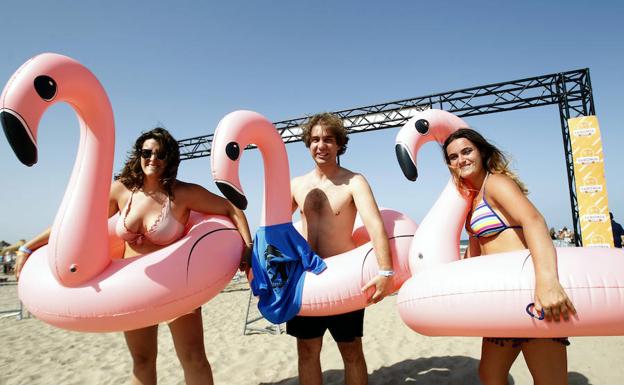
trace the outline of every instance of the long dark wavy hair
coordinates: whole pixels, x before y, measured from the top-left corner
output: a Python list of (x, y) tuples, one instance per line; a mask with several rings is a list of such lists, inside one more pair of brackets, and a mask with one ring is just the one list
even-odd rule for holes
[(149, 139), (153, 139), (157, 141), (160, 147), (160, 150), (165, 152), (166, 156), (164, 160), (165, 168), (160, 180), (163, 188), (173, 200), (173, 187), (176, 181), (177, 173), (180, 161), (179, 144), (165, 128), (158, 127), (143, 133), (137, 138), (133, 147), (128, 153), (126, 161), (120, 173), (115, 176), (115, 180), (119, 180), (125, 187), (132, 191), (137, 191), (143, 186), (144, 176), (141, 166), (141, 158), (140, 154), (144, 142)]
[[(495, 146), (487, 141), (483, 136), (473, 129), (467, 128), (461, 128), (450, 135), (445, 141), (443, 145), (443, 154), (447, 165), (451, 165), (447, 153), (447, 147), (456, 139), (464, 138), (472, 142), (479, 151), (481, 155), (483, 164), (487, 172), (497, 174), (502, 174), (511, 178), (518, 186), (523, 193), (527, 195), (528, 191), (525, 185), (513, 171), (508, 167), (510, 162), (507, 156)], [(463, 192), (468, 192), (468, 188), (458, 174), (451, 169), (451, 173), (456, 184)]]

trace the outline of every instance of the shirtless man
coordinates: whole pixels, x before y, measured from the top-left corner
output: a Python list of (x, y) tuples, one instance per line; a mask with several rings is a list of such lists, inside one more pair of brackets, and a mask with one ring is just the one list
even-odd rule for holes
[[(325, 113), (312, 116), (303, 131), (303, 139), (315, 163), (315, 168), (310, 172), (291, 181), (293, 213), (299, 207), (303, 225), (303, 234), (312, 249), (323, 258), (349, 251), (356, 247), (351, 236), (356, 214), (359, 213), (367, 230), (371, 236), (375, 253), (377, 257), (380, 273), (363, 287), (363, 291), (375, 285), (376, 291), (369, 299), (369, 303), (376, 303), (389, 294), (393, 272), (388, 240), (378, 208), (369, 185), (364, 177), (338, 165), (337, 156), (345, 152), (348, 139), (341, 119), (335, 115)], [(345, 366), (345, 385), (359, 385), (368, 383), (367, 369), (362, 346), (364, 308), (357, 311), (336, 316), (318, 317), (295, 317), (287, 323), (287, 333), (297, 338), (299, 382), (303, 385), (322, 385), (322, 375), (320, 362), (323, 333), (328, 329), (337, 343)]]

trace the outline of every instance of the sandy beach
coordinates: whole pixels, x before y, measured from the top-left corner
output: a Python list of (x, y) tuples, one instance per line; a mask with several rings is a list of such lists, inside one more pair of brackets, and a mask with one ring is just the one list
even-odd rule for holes
[[(3, 332), (0, 347), (0, 385), (37, 384), (129, 384), (130, 358), (121, 333), (96, 334), (71, 332), (49, 326), (32, 317), (19, 320), (12, 316), (0, 318), (0, 328)], [(364, 348), (367, 360), (370, 384), (478, 384), (477, 368), (481, 339), (461, 337), (455, 338), (422, 336), (408, 329), (400, 319), (395, 307), (396, 295), (366, 310)], [(297, 385), (297, 373), (295, 340), (284, 333), (277, 335), (255, 332), (242, 335), (249, 294), (247, 283), (243, 278), (240, 282), (232, 282), (223, 292), (203, 307), (204, 326), (206, 349), (217, 384), (256, 385)], [(584, 337), (571, 339), (571, 345), (568, 350), (569, 384), (620, 384), (624, 379), (624, 370), (621, 366), (621, 360), (624, 355), (624, 337)], [(168, 327), (161, 325), (159, 333), (158, 377), (161, 385), (183, 384), (183, 374), (176, 357)], [(321, 357), (325, 384), (341, 384), (343, 379), (342, 362), (335, 344), (327, 332)], [(531, 377), (521, 356), (512, 367), (510, 380), (511, 384), (531, 384)], [(0, 286), (0, 311), (18, 304), (15, 284)], [(263, 327), (269, 324), (258, 321), (255, 326)]]

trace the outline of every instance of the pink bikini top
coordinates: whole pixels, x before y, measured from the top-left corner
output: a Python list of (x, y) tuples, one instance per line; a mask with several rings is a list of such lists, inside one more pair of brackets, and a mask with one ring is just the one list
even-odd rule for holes
[(185, 227), (184, 225), (175, 219), (171, 213), (171, 203), (169, 195), (163, 205), (160, 214), (154, 223), (150, 226), (145, 234), (133, 232), (128, 229), (126, 225), (126, 220), (131, 208), (134, 191), (123, 210), (121, 212), (116, 225), (116, 234), (128, 243), (133, 244), (141, 245), (144, 239), (148, 240), (152, 243), (158, 245), (169, 245), (182, 237)]

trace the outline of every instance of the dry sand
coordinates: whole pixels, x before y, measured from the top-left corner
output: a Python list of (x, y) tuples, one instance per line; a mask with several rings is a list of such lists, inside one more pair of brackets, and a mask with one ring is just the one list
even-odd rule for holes
[[(131, 367), (130, 357), (121, 333), (98, 334), (71, 332), (49, 326), (31, 317), (19, 321), (14, 316), (0, 318), (1, 341), (0, 346), (0, 385), (35, 384), (128, 384)], [(370, 384), (478, 384), (477, 369), (480, 350), (480, 338), (424, 337), (408, 329), (399, 318), (395, 305), (396, 295), (366, 310), (364, 348), (367, 360)], [(206, 350), (212, 367), (216, 384), (254, 385), (259, 384), (297, 385), (297, 372), (295, 340), (284, 333), (277, 335), (254, 332), (248, 335), (242, 335), (249, 294), (246, 280), (230, 284), (223, 292), (203, 307)], [(571, 339), (568, 355), (569, 383), (574, 384), (612, 385), (624, 383), (624, 369), (621, 362), (624, 357), (624, 337), (586, 337)], [(166, 325), (160, 325), (159, 335), (158, 376), (160, 385), (183, 384), (182, 371), (175, 354), (169, 330)], [(321, 357), (325, 384), (341, 384), (343, 380), (342, 360), (335, 344), (327, 332)], [(521, 356), (511, 369), (510, 384), (532, 384), (531, 377)], [(0, 311), (17, 307), (16, 285), (0, 285)], [(260, 320), (256, 326), (269, 325)]]

